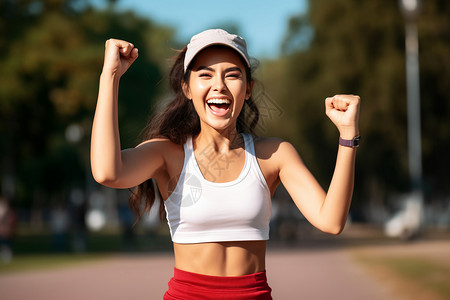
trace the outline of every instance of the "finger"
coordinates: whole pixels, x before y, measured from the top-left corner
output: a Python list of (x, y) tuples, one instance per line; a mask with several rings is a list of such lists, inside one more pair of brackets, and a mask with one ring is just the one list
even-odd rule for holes
[(126, 42), (127, 43), (122, 44), (121, 42), (120, 47), (120, 51), (121, 55), (126, 57), (130, 56), (130, 54), (134, 48), (134, 45)]
[(125, 41), (111, 38), (112, 39), (108, 39), (105, 43), (105, 47), (112, 47), (123, 48), (130, 44), (130, 43)]
[(345, 111), (350, 108), (348, 107), (354, 107), (352, 106), (359, 107), (360, 97), (356, 95), (334, 95), (336, 96), (326, 98), (325, 102), (326, 108), (327, 110), (331, 109), (335, 109), (341, 111)]
[(327, 113), (334, 108), (333, 103), (333, 98), (331, 97), (327, 97), (325, 100), (325, 108)]
[(360, 97), (356, 95), (335, 95), (333, 98), (337, 101), (339, 101), (350, 104), (355, 104), (359, 102), (360, 101)]
[(126, 41), (115, 39), (110, 39), (106, 41), (105, 46), (108, 50), (108, 48), (113, 48), (118, 49), (121, 55), (128, 56), (131, 52), (133, 50), (134, 46), (133, 44)]
[(359, 96), (349, 95), (335, 95), (333, 98), (333, 104), (336, 109), (341, 111), (345, 111), (349, 109), (349, 107), (353, 106), (357, 106), (359, 102)]
[(345, 99), (343, 100), (347, 102), (347, 111), (357, 114), (359, 113), (360, 103), (360, 97), (356, 95), (346, 95)]

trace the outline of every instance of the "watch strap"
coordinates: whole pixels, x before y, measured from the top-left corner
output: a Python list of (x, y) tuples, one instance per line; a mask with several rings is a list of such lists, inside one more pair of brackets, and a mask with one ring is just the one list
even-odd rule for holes
[(343, 138), (339, 137), (339, 144), (346, 147), (350, 147), (354, 148), (355, 147), (359, 147), (359, 143), (361, 138), (360, 136), (357, 136), (350, 140), (341, 139)]

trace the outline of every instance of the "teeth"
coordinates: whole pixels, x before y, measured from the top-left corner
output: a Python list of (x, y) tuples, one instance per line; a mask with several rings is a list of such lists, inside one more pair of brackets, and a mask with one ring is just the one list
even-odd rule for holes
[(228, 99), (224, 99), (212, 98), (207, 101), (208, 104), (229, 104), (232, 102)]

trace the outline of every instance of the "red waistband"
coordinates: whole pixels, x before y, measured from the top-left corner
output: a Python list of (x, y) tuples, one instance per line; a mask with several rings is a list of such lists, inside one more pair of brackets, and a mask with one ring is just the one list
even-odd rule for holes
[(266, 285), (267, 283), (266, 270), (248, 275), (238, 276), (213, 276), (200, 274), (189, 272), (174, 268), (174, 278), (181, 281), (194, 284), (213, 289), (218, 288), (243, 288), (241, 289), (253, 288), (256, 286)]
[(271, 289), (267, 283), (266, 271), (240, 276), (213, 276), (194, 273), (181, 270), (174, 268), (174, 276), (169, 283), (169, 289), (163, 299), (246, 299), (256, 299), (267, 300), (271, 299)]

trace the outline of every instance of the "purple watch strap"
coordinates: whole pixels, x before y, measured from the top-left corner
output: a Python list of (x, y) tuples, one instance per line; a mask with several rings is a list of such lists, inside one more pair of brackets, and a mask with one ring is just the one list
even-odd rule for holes
[(358, 147), (359, 145), (359, 136), (356, 137), (350, 140), (346, 140), (339, 137), (339, 144), (343, 146), (350, 147)]

